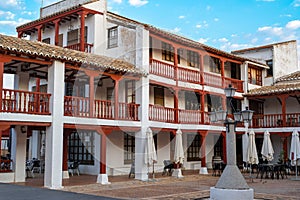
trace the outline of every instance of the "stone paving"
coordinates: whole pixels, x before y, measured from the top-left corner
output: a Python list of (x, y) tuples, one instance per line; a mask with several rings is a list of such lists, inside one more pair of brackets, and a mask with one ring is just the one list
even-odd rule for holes
[[(184, 173), (184, 178), (166, 177), (161, 177), (157, 178), (153, 181), (148, 181), (146, 182), (130, 179), (126, 176), (119, 178), (119, 180), (108, 185), (93, 184), (69, 186), (65, 186), (63, 190), (68, 191), (87, 194), (103, 196), (124, 199), (165, 199), (169, 200), (174, 199), (204, 199), (209, 197), (209, 191), (210, 187), (214, 186), (219, 178), (209, 175), (201, 175), (197, 174), (185, 175)], [(294, 181), (290, 180), (290, 176), (288, 179), (261, 179), (253, 179), (253, 181), (246, 177), (246, 180), (250, 187), (254, 189), (255, 193), (255, 199), (274, 199), (278, 200), (282, 199), (287, 200), (293, 200), (300, 199), (300, 181)], [(111, 181), (115, 178), (112, 176)]]

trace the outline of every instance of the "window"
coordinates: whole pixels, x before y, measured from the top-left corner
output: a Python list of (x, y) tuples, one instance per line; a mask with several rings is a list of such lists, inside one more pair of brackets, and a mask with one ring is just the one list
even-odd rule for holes
[(198, 93), (190, 92), (185, 92), (185, 109), (188, 110), (200, 110), (200, 95)]
[(134, 161), (135, 149), (135, 137), (129, 134), (125, 133), (124, 134), (124, 164), (130, 164)]
[(188, 50), (187, 53), (187, 65), (193, 67), (199, 68), (200, 64), (199, 66), (200, 57), (199, 59), (199, 54), (196, 52)]
[(94, 165), (94, 156), (93, 158), (94, 152), (94, 147), (95, 149), (94, 142), (94, 132), (88, 131), (81, 131), (77, 132), (72, 132), (68, 138), (68, 159), (72, 161), (78, 161), (81, 163), (79, 164), (88, 165)]
[(208, 112), (222, 110), (222, 100), (221, 96), (212, 95), (208, 94), (206, 97), (206, 100), (208, 108)]
[(269, 69), (267, 71), (267, 76), (273, 76), (273, 60), (267, 60), (266, 63), (269, 67)]
[(214, 147), (214, 156), (219, 156), (223, 159), (224, 159), (223, 156), (223, 136), (221, 135), (217, 135), (219, 136), (215, 136), (214, 139), (215, 144)]
[(107, 100), (112, 101), (114, 101), (114, 87), (108, 87), (107, 90)]
[(262, 84), (262, 70), (254, 67), (248, 67), (248, 82), (252, 84), (259, 85), (261, 86)]
[(183, 56), (183, 49), (178, 49), (177, 52), (178, 65), (179, 63), (180, 65), (181, 59)]
[(108, 30), (108, 48), (110, 48), (117, 47), (118, 43), (118, 27), (113, 27), (109, 29)]
[[(78, 44), (80, 41), (79, 37), (80, 35), (80, 29), (76, 29), (69, 31), (67, 34), (67, 46)], [(86, 25), (85, 27), (85, 32), (84, 39), (85, 43), (87, 42), (87, 38), (88, 30)], [(63, 37), (62, 35), (61, 37)]]
[(213, 57), (209, 56), (205, 56), (204, 63), (205, 61), (205, 65), (209, 67), (209, 71), (212, 72), (217, 73), (221, 73), (221, 63), (220, 59)]
[(155, 105), (159, 105), (164, 106), (164, 88), (160, 87), (154, 87), (154, 103)]
[(174, 62), (174, 48), (172, 47), (173, 46), (164, 42), (162, 42), (162, 59), (167, 61)]
[(131, 81), (126, 81), (125, 84), (126, 90), (126, 94), (127, 98), (126, 99), (126, 103), (135, 103), (135, 81), (133, 80), (129, 80)]
[(264, 102), (252, 100), (250, 100), (249, 103), (249, 109), (254, 111), (254, 114), (263, 115), (264, 113)]
[(58, 46), (63, 47), (63, 34), (59, 34), (58, 41), (57, 47)]
[(187, 134), (187, 141), (189, 146), (187, 150), (187, 161), (200, 161), (201, 159), (200, 151), (201, 143), (201, 136), (198, 134)]

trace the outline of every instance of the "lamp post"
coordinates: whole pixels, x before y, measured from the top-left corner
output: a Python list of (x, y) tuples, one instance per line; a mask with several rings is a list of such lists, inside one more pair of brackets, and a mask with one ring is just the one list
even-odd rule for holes
[(253, 200), (254, 196), (254, 191), (249, 187), (239, 169), (236, 164), (236, 138), (235, 129), (236, 123), (242, 121), (247, 122), (251, 121), (253, 115), (253, 111), (249, 110), (247, 106), (245, 111), (237, 112), (232, 104), (232, 99), (235, 93), (236, 89), (231, 87), (229, 84), (229, 87), (224, 89), (226, 97), (227, 108), (229, 104), (234, 112), (233, 115), (234, 119), (228, 118), (228, 111), (220, 110), (221, 111), (210, 112), (209, 115), (211, 122), (221, 121), (225, 123), (226, 129), (226, 142), (227, 160), (227, 164), (222, 174), (215, 187), (211, 187), (210, 192), (210, 198), (216, 200), (241, 200), (239, 199), (248, 200)]

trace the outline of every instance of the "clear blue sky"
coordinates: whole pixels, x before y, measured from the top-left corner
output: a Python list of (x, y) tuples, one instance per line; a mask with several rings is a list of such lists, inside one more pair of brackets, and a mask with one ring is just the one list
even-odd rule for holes
[[(300, 0), (108, 0), (108, 10), (129, 18), (161, 28), (223, 50), (228, 51), (255, 46), (284, 41), (291, 40), (298, 40), (298, 55), (300, 52)], [(5, 0), (0, 3), (0, 33), (10, 35), (16, 35), (15, 27), (24, 23), (38, 18), (39, 14), (39, 9), (43, 0)], [(43, 5), (48, 5), (59, 0), (44, 0)]]

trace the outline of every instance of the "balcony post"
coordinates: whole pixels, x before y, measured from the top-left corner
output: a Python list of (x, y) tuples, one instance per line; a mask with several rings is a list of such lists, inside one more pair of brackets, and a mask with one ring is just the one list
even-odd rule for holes
[(173, 45), (174, 51), (174, 78), (176, 81), (176, 85), (178, 85), (178, 56), (177, 52), (178, 48), (177, 47)]
[(94, 71), (87, 70), (86, 69), (85, 74), (89, 76), (89, 117), (94, 117), (94, 108), (95, 106), (94, 107), (95, 95), (95, 91), (94, 80), (97, 75), (98, 77), (98, 73)]
[(201, 113), (201, 120), (200, 124), (205, 124), (205, 108), (204, 110), (205, 106), (205, 94), (204, 93), (200, 93), (201, 101), (200, 99), (201, 111), (200, 109)]
[(63, 164), (62, 168), (63, 172), (63, 179), (69, 179), (68, 164), (68, 137), (71, 133), (70, 129), (64, 129), (63, 138)]
[(221, 62), (221, 72), (222, 82), (222, 86), (223, 88), (227, 87), (225, 84), (225, 63), (226, 61), (225, 60), (221, 58), (220, 60)]
[(42, 41), (42, 29), (43, 25), (39, 25), (36, 27), (38, 30), (38, 36), (37, 40), (40, 41)]
[(18, 38), (22, 38), (23, 34), (23, 31), (18, 31)]
[(98, 175), (97, 179), (97, 183), (104, 184), (110, 184), (110, 182), (108, 182), (108, 177), (106, 171), (106, 149), (107, 141), (106, 143), (107, 137), (107, 135), (111, 133), (112, 131), (112, 129), (108, 129), (106, 128), (102, 129), (101, 127), (97, 130), (96, 131), (101, 135), (101, 139), (100, 156), (100, 172)]
[(282, 95), (280, 96), (279, 97), (281, 101), (282, 111), (282, 112), (283, 127), (286, 127), (287, 126), (287, 122), (286, 109), (286, 100), (288, 96), (286, 95)]
[(59, 31), (60, 19), (56, 19), (55, 21), (54, 19), (55, 29), (55, 43), (53, 44), (58, 45), (59, 43)]
[(114, 83), (114, 108), (115, 106), (114, 115), (115, 115), (114, 117), (115, 119), (119, 119), (119, 83), (122, 79), (122, 77), (117, 75), (111, 75), (111, 77), (114, 81), (115, 85)]
[(78, 14), (80, 14), (80, 26), (81, 24), (80, 29), (80, 51), (84, 52), (85, 50), (85, 37), (84, 39), (85, 33), (85, 17), (87, 13), (84, 11), (82, 11)]
[(203, 131), (205, 132), (201, 131), (203, 132), (198, 132), (201, 136), (201, 148), (200, 146), (201, 150), (200, 149), (201, 153), (201, 165), (200, 172), (198, 173), (203, 174), (208, 174), (206, 164), (206, 139), (208, 132), (209, 131)]
[(0, 110), (2, 110), (2, 101), (3, 95), (2, 97), (3, 84), (3, 80), (4, 66), (4, 62), (0, 62)]
[(174, 91), (174, 108), (175, 110), (174, 115), (174, 119), (175, 123), (178, 123), (179, 121), (179, 113), (178, 106), (179, 108), (178, 103), (178, 92), (179, 94), (177, 87)]
[(200, 84), (204, 84), (204, 55), (200, 53), (199, 54), (200, 63), (199, 61), (200, 64)]

